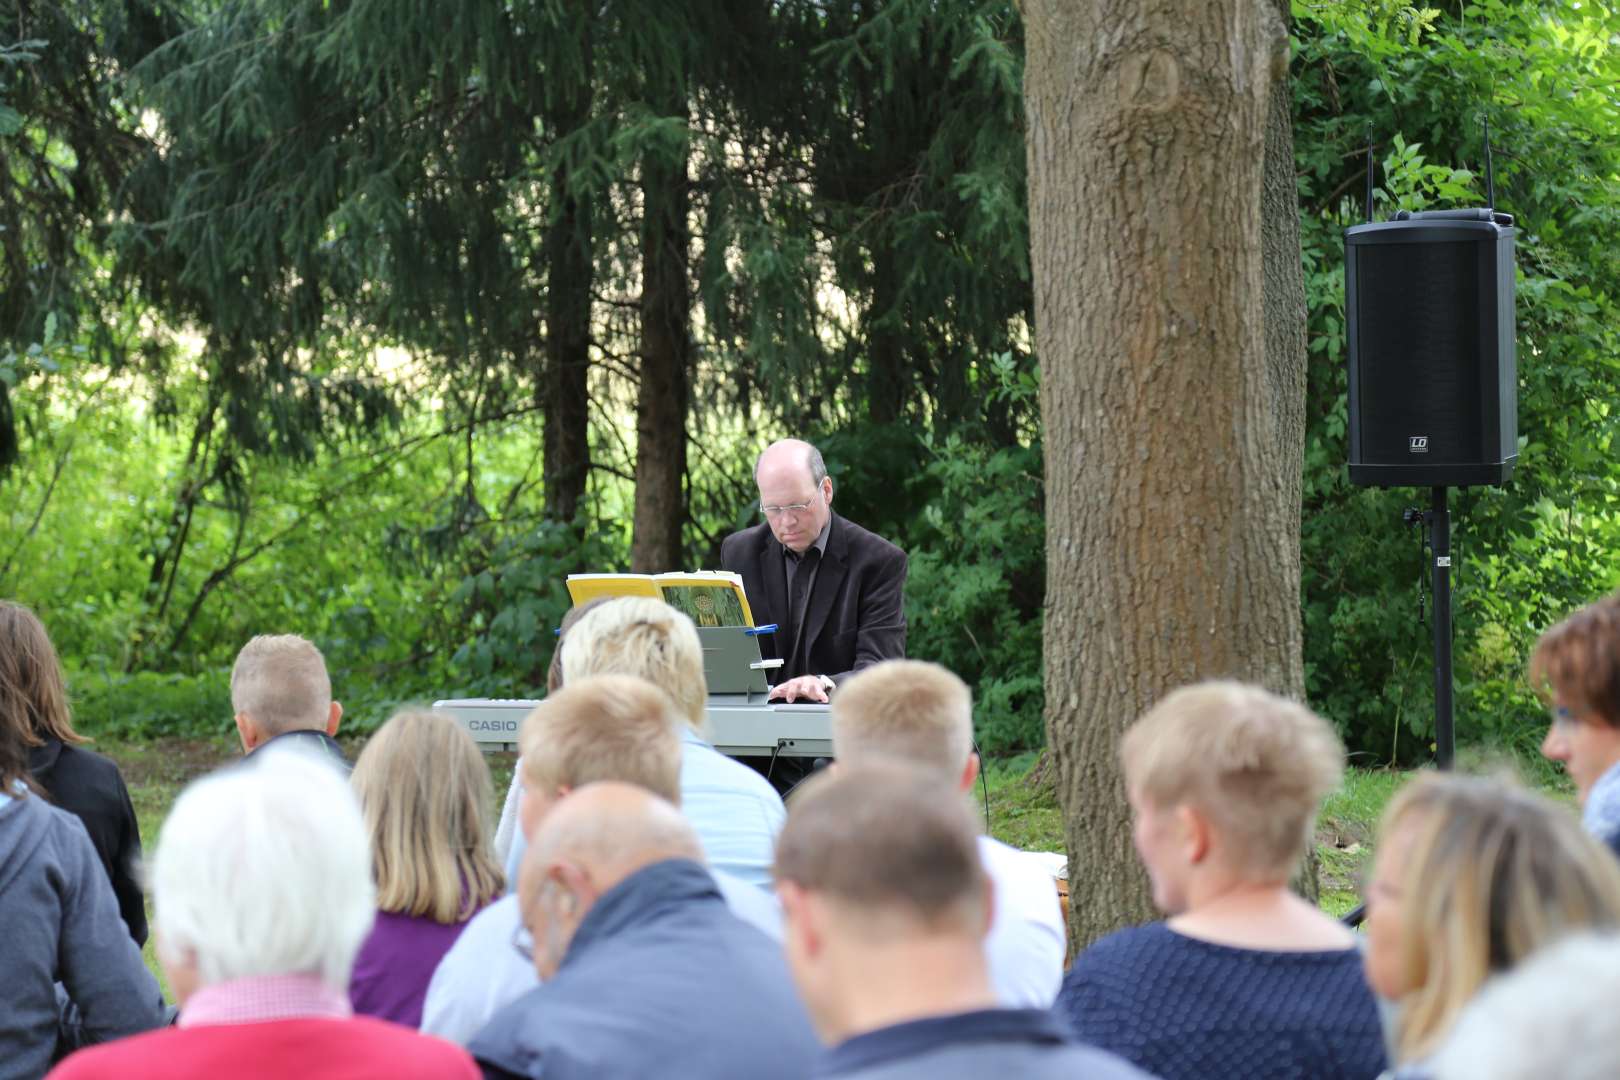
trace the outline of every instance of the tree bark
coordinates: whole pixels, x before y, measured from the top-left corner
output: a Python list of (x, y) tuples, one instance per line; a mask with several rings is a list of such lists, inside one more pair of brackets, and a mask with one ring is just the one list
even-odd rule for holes
[[(545, 247), (548, 271), (546, 334), (546, 374), (540, 403), (544, 410), (544, 484), (546, 516), (557, 520), (573, 521), (584, 496), (590, 467), (589, 444), (588, 379), (593, 262), (592, 201), (589, 195), (570, 183), (569, 170), (561, 164), (554, 169), (550, 181), (553, 216), (547, 228)], [(581, 71), (574, 88), (559, 88), (560, 98), (551, 111), (551, 125), (557, 139), (579, 130), (588, 121), (591, 105), (591, 49), (588, 18), (580, 24)]]
[(1267, 318), (1299, 320), (1303, 306), (1283, 296), (1269, 303), (1263, 189), (1275, 88), (1286, 81), (1286, 27), (1274, 0), (1214, 0), (1197, 6), (1150, 0), (1024, 0), (1031, 226), (1046, 463), (1048, 582), (1045, 640), (1047, 724), (1070, 857), (1071, 933), (1077, 946), (1153, 914), (1145, 877), (1138, 866), (1116, 754), (1119, 735), (1135, 717), (1175, 686), (1210, 677), (1237, 677), (1297, 695), (1301, 677), (1298, 530), (1303, 410), (1301, 331), (1268, 333)]
[[(654, 149), (642, 159), (643, 217), (641, 232), (642, 267), (640, 383), (637, 410), (637, 443), (631, 563), (635, 572), (659, 572), (679, 568), (685, 508), (683, 485), (686, 468), (685, 424), (688, 400), (688, 366), (690, 358), (689, 303), (687, 289), (689, 180), (686, 157), (671, 160)], [(685, 115), (684, 101), (665, 115)]]

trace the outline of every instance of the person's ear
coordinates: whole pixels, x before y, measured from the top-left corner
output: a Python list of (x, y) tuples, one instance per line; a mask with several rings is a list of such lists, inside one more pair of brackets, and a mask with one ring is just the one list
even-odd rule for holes
[(587, 872), (582, 868), (570, 862), (559, 862), (551, 868), (550, 875), (557, 884), (562, 895), (559, 901), (559, 911), (564, 918), (572, 922), (577, 922), (597, 899), (597, 891)]
[(1202, 862), (1208, 857), (1212, 843), (1211, 829), (1208, 820), (1194, 808), (1186, 804), (1181, 804), (1176, 811), (1177, 827), (1185, 859), (1191, 866)]
[(326, 732), (329, 737), (336, 737), (343, 710), (341, 704), (335, 700), (330, 703), (329, 717)]
[(250, 716), (245, 713), (239, 712), (235, 714), (234, 719), (244, 753), (250, 753), (263, 741), (256, 725)]
[(826, 504), (830, 506), (833, 496), (833, 483), (831, 477), (829, 476), (823, 478), (821, 485), (821, 493)]
[(981, 764), (980, 756), (975, 752), (971, 752), (962, 772), (959, 782), (959, 791), (964, 792), (970, 791), (979, 775)]
[(777, 883), (776, 890), (782, 909), (784, 934), (791, 946), (800, 955), (810, 959), (816, 956), (824, 949), (825, 938), (814, 897), (805, 889), (795, 882), (783, 880)]

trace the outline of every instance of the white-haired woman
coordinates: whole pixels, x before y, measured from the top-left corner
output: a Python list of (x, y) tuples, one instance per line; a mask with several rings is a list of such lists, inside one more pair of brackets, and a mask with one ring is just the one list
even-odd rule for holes
[(479, 1071), (463, 1051), (447, 1043), (382, 1021), (353, 1016), (346, 993), (351, 966), (374, 916), (367, 835), (355, 797), (344, 778), (329, 764), (293, 749), (271, 751), (194, 783), (180, 796), (163, 827), (152, 869), (158, 959), (181, 1006), (178, 1026), (73, 1054), (51, 1076), (60, 1080), (245, 1077), (347, 1078), (476, 1078)]

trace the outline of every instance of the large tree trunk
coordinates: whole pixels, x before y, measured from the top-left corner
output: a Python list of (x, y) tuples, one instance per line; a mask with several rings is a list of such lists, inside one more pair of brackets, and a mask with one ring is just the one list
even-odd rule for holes
[[(631, 564), (636, 572), (658, 572), (679, 568), (685, 508), (683, 488), (686, 459), (685, 429), (690, 348), (687, 282), (689, 181), (686, 158), (671, 161), (655, 150), (645, 155), (642, 165), (643, 195), (640, 389), (638, 395), (635, 488)], [(684, 104), (670, 111), (684, 116)]]
[(1045, 650), (1048, 731), (1070, 855), (1071, 931), (1077, 945), (1154, 913), (1136, 858), (1115, 749), (1122, 729), (1170, 689), (1198, 679), (1229, 675), (1297, 694), (1301, 677), (1298, 532), (1303, 383), (1296, 333), (1269, 335), (1266, 317), (1299, 319), (1297, 298), (1267, 302), (1262, 190), (1274, 88), (1286, 78), (1286, 25), (1273, 0), (1215, 0), (1198, 6), (1133, 0), (1026, 0), (1031, 235), (1045, 432), (1048, 574)]
[[(546, 370), (541, 402), (544, 418), (544, 483), (546, 516), (572, 522), (585, 492), (590, 464), (588, 438), (588, 388), (592, 277), (592, 198), (570, 185), (569, 169), (559, 164), (550, 179), (553, 216), (547, 228), (545, 247), (548, 268)], [(588, 121), (591, 104), (591, 50), (587, 20), (581, 20), (582, 68), (572, 92), (559, 88), (559, 99), (551, 110), (552, 129), (559, 139), (579, 129)]]

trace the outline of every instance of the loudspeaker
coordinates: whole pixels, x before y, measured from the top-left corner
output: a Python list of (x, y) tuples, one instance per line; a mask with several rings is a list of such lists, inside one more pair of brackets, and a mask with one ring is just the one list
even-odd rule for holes
[(1399, 213), (1394, 220), (1353, 226), (1345, 231), (1345, 293), (1348, 336), (1349, 472), (1352, 483), (1370, 486), (1446, 486), (1499, 485), (1510, 479), (1517, 456), (1517, 387), (1515, 333), (1515, 231), (1512, 217), (1486, 209)]

